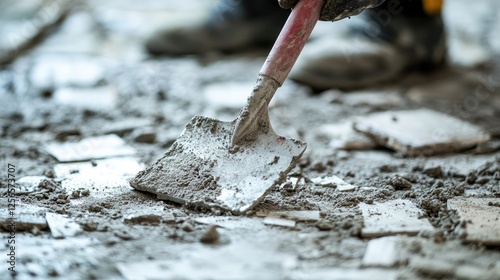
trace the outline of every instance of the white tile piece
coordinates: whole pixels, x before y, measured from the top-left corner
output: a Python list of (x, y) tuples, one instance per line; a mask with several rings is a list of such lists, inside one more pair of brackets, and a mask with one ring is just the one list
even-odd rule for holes
[(30, 73), (30, 80), (32, 84), (38, 88), (55, 88), (68, 86), (81, 87), (85, 87), (94, 86), (104, 79), (106, 68), (101, 59), (95, 57), (82, 55), (70, 55), (46, 54), (37, 58)]
[(360, 203), (360, 208), (361, 208), (364, 220), (364, 226), (361, 233), (362, 237), (377, 237), (394, 235), (399, 234), (415, 235), (422, 231), (433, 231), (434, 229), (427, 219), (419, 218), (422, 214), (422, 211), (414, 204), (411, 201), (399, 199), (386, 202), (371, 205), (371, 204)]
[(89, 162), (56, 164), (54, 167), (54, 173), (57, 178), (68, 178), (75, 174), (92, 177), (98, 176), (99, 177), (107, 176), (128, 177), (134, 176), (139, 172), (144, 169), (144, 165), (139, 162), (138, 158), (130, 157), (122, 157), (120, 158), (113, 158), (93, 161), (93, 163)]
[(17, 194), (25, 194), (33, 192), (38, 189), (39, 184), (44, 180), (49, 178), (43, 176), (26, 176), (16, 180), (16, 186), (17, 184), (18, 188), (16, 191)]
[(448, 209), (457, 211), (461, 221), (466, 222), (465, 227), (466, 235), (465, 240), (469, 242), (479, 242), (488, 245), (496, 246), (500, 245), (500, 198), (466, 198), (461, 197), (449, 199), (447, 203)]
[(123, 139), (113, 134), (108, 135), (92, 137), (84, 139), (78, 142), (68, 143), (61, 143), (63, 144), (55, 143), (47, 144), (44, 149), (61, 162), (65, 162), (80, 161), (105, 158), (123, 156), (132, 156), (136, 154), (136, 150), (134, 148), (127, 145)]
[(291, 228), (294, 227), (295, 227), (296, 223), (295, 221), (281, 218), (271, 217), (266, 217), (263, 222), (266, 225), (278, 226)]
[(83, 231), (79, 224), (67, 217), (67, 216), (49, 212), (46, 212), (46, 220), (50, 230), (53, 238), (58, 239), (75, 236)]
[(286, 219), (298, 221), (316, 221), (320, 219), (320, 211), (260, 211), (256, 213), (257, 216), (262, 217), (284, 218)]
[[(488, 164), (496, 161), (497, 154), (485, 155), (479, 155), (461, 154), (459, 155), (451, 155), (435, 157), (430, 158), (425, 161), (424, 165), (424, 169), (438, 166), (442, 166), (444, 170), (452, 173), (458, 175), (467, 176), (469, 173), (478, 171), (482, 167)], [(446, 161), (446, 165), (441, 164)]]
[(361, 133), (354, 130), (353, 126), (354, 120), (346, 120), (341, 122), (321, 125), (318, 129), (314, 131), (314, 132), (318, 138), (325, 138), (328, 142), (330, 147), (335, 149), (354, 150), (365, 150), (375, 148), (377, 145), (372, 139), (365, 135)]
[(350, 184), (349, 184), (340, 178), (336, 176), (327, 176), (329, 177), (325, 177), (321, 178), (322, 177), (312, 178), (311, 180), (314, 184), (326, 187), (335, 187), (340, 191), (353, 191), (357, 189), (357, 186)]
[(15, 229), (19, 231), (24, 230), (30, 230), (34, 227), (41, 229), (47, 229), (47, 224), (45, 216), (46, 209), (33, 205), (27, 204), (20, 202), (16, 202), (16, 211), (12, 213), (6, 210), (0, 212), (0, 228), (8, 232), (13, 228), (11, 228), (13, 221), (15, 224)]
[(68, 87), (64, 88), (60, 88), (55, 91), (53, 97), (56, 103), (63, 105), (66, 105), (79, 108), (94, 110), (100, 110), (113, 109), (117, 102), (118, 98), (118, 94), (117, 90), (113, 87), (109, 86), (100, 86), (102, 87), (82, 88), (72, 88)]
[(371, 136), (380, 144), (408, 155), (416, 155), (423, 154), (427, 155), (455, 151), (472, 147), (480, 143), (486, 142), (490, 139), (490, 135), (481, 128), (453, 117), (434, 111), (426, 109), (404, 111), (375, 113), (359, 119), (355, 124), (355, 129)]
[(362, 261), (362, 265), (365, 267), (391, 267), (397, 264), (398, 258), (397, 243), (399, 239), (398, 237), (388, 236), (390, 237), (384, 237), (373, 239), (369, 241), (364, 255)]

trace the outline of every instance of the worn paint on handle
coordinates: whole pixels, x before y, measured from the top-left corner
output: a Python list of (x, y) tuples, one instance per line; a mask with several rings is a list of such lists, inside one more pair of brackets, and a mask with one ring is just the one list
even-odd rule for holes
[(265, 75), (272, 78), (282, 85), (286, 79), (308, 39), (314, 27), (319, 19), (321, 10), (324, 5), (324, 0), (300, 0), (294, 8), (277, 39), (260, 72), (261, 75)]

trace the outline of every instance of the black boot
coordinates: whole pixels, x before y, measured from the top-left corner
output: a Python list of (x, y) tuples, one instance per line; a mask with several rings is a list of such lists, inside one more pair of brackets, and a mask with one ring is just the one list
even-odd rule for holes
[(177, 55), (192, 54), (198, 54), (214, 50), (225, 51), (236, 51), (251, 47), (272, 45), (275, 40), (288, 16), (289, 11), (280, 9), (276, 1), (270, 0), (221, 0), (212, 10), (208, 19), (200, 23), (178, 28), (163, 30), (153, 35), (148, 41), (146, 46), (150, 53), (155, 54)]
[(331, 88), (352, 88), (363, 87), (396, 79), (405, 69), (416, 68), (428, 69), (441, 65), (445, 59), (446, 53), (446, 46), (443, 22), (439, 10), (434, 8), (434, 14), (425, 13), (421, 1), (399, 1), (403, 5), (391, 6), (391, 1), (387, 0), (384, 5), (375, 9), (366, 10), (358, 19), (351, 19), (354, 24), (345, 32), (313, 41), (307, 44), (292, 72), (290, 77), (299, 82), (307, 84), (316, 89), (321, 90)]

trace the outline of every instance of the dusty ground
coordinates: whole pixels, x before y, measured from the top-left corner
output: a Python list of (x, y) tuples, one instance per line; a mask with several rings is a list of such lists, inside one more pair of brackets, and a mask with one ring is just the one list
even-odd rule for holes
[[(250, 91), (266, 54), (265, 50), (254, 50), (239, 54), (210, 53), (201, 57), (151, 58), (141, 48), (144, 37), (157, 26), (177, 23), (189, 15), (197, 17), (203, 12), (187, 0), (175, 5), (168, 1), (106, 1), (87, 1), (72, 10), (63, 23), (39, 44), (20, 54), (16, 60), (0, 68), (0, 102), (2, 194), (7, 195), (7, 164), (15, 165), (17, 199), (16, 214), (29, 216), (34, 225), (18, 228), (16, 234), (16, 279), (457, 279), (498, 279), (500, 275), (500, 253), (497, 247), (466, 241), (465, 225), (446, 203), (454, 197), (494, 198), (488, 207), (497, 208), (500, 191), (500, 38), (498, 34), (500, 6), (495, 1), (483, 0), (471, 7), (464, 6), (465, 1), (449, 1), (445, 14), (449, 30), (450, 62), (448, 67), (431, 73), (408, 73), (393, 83), (353, 92), (329, 91), (315, 94), (304, 86), (289, 81), (278, 91), (270, 111), (272, 124), (279, 134), (301, 139), (309, 144), (306, 154), (289, 176), (300, 179), (298, 184), (278, 186), (251, 212), (244, 216), (236, 216), (216, 210), (194, 209), (159, 200), (153, 195), (136, 191), (114, 177), (88, 175), (87, 182), (71, 181), (53, 170), (59, 162), (43, 148), (50, 143), (73, 142), (92, 136), (116, 134), (137, 150), (136, 158), (146, 167), (160, 158), (195, 114), (226, 120), (234, 119)], [(317, 131), (321, 126), (379, 111), (421, 108), (434, 109), (480, 126), (493, 136), (486, 144), (457, 153), (436, 156), (407, 158), (381, 146), (352, 152), (329, 147), (331, 139)], [(370, 265), (363, 260), (369, 239), (361, 233), (366, 224), (360, 206), (376, 204), (405, 198), (422, 210), (420, 218), (428, 220), (434, 229), (396, 236), (396, 261), (387, 265)], [(321, 216), (289, 227), (266, 225), (260, 211), (319, 210)], [(57, 240), (45, 222), (45, 212), (64, 214), (76, 223), (76, 235)], [(349, 193), (314, 184), (312, 178), (336, 175), (357, 188)], [(23, 183), (18, 180), (26, 176), (47, 176), (42, 183)], [(5, 260), (8, 249), (6, 244), (1, 251), (2, 264), (0, 274), (9, 276)], [(320, 24), (314, 36), (328, 33), (333, 24)], [(225, 98), (217, 98), (214, 91), (227, 91)], [(84, 93), (67, 92), (75, 88), (89, 90)], [(499, 223), (498, 216), (490, 222), (493, 229)], [(2, 227), (7, 238), (6, 221), (3, 214)], [(7, 212), (7, 201), (2, 199), (2, 211)]]

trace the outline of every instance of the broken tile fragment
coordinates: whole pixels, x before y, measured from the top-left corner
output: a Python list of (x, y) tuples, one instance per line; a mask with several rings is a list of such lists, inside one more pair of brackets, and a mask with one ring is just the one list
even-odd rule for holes
[(144, 169), (144, 165), (139, 162), (138, 158), (132, 157), (122, 157), (118, 158), (113, 158), (97, 160), (90, 162), (69, 163), (57, 164), (53, 168), (55, 177), (60, 178), (66, 178), (76, 175), (74, 174), (91, 177), (110, 177), (114, 176), (119, 177), (129, 177), (134, 176), (140, 171)]
[(165, 214), (163, 205), (149, 206), (144, 205), (139, 209), (132, 207), (127, 209), (121, 210), (124, 215), (124, 222), (128, 224), (141, 225), (157, 225), (161, 223), (164, 215)]
[(260, 217), (269, 217), (282, 218), (297, 221), (316, 221), (320, 219), (320, 211), (260, 211), (255, 214)]
[(61, 187), (65, 190), (66, 194), (71, 196), (73, 199), (69, 201), (74, 206), (82, 204), (86, 202), (94, 203), (97, 201), (119, 196), (133, 191), (129, 184), (128, 180), (123, 177), (111, 176), (89, 176), (77, 174), (61, 181)]
[(359, 119), (354, 125), (355, 129), (366, 134), (375, 139), (377, 143), (386, 147), (410, 156), (421, 155), (428, 155), (462, 150), (490, 140), (490, 135), (480, 127), (442, 113), (426, 109), (415, 110), (375, 113)]
[(399, 234), (415, 235), (422, 231), (433, 231), (434, 229), (427, 219), (421, 218), (422, 212), (412, 201), (399, 199), (383, 203), (373, 204), (373, 205), (362, 203), (359, 205), (362, 211), (364, 222), (364, 226), (361, 233), (362, 237), (377, 237), (394, 235)]
[(354, 130), (353, 126), (354, 120), (347, 120), (341, 122), (321, 125), (315, 132), (317, 138), (323, 138), (328, 142), (330, 147), (334, 149), (353, 150), (362, 150), (373, 149), (378, 145), (372, 139), (365, 135), (361, 133)]
[(303, 177), (299, 178), (295, 177), (289, 177), (287, 181), (280, 186), (280, 190), (291, 191), (291, 192), (295, 191), (299, 188), (305, 185), (305, 180)]
[(357, 186), (350, 184), (349, 184), (340, 178), (336, 176), (328, 176), (330, 177), (326, 177), (320, 178), (321, 177), (316, 178), (312, 178), (311, 180), (314, 184), (319, 185), (325, 187), (335, 187), (340, 191), (346, 192), (347, 191), (353, 191), (357, 189)]
[(173, 213), (169, 212), (162, 214), (162, 221), (165, 223), (175, 223), (176, 219), (176, 218)]
[[(0, 211), (0, 229), (7, 231), (12, 230), (11, 226), (14, 221), (15, 223), (15, 231), (21, 231), (30, 230), (36, 227), (42, 230), (47, 228), (47, 223), (45, 217), (45, 209), (37, 206), (21, 203), (18, 202), (16, 206), (16, 212), (13, 212), (13, 216), (7, 211)], [(16, 218), (14, 220), (10, 218)]]
[(49, 228), (51, 232), (53, 238), (58, 239), (75, 236), (83, 231), (79, 224), (74, 221), (66, 216), (54, 213), (48, 212), (46, 214), (46, 220)]
[(398, 256), (397, 243), (399, 239), (396, 237), (388, 236), (390, 237), (384, 237), (373, 239), (369, 241), (364, 255), (362, 261), (362, 265), (365, 267), (392, 267), (398, 263)]
[(123, 156), (131, 156), (136, 154), (136, 150), (125, 143), (126, 142), (116, 135), (110, 134), (111, 135), (98, 136), (86, 138), (78, 142), (68, 143), (52, 143), (45, 146), (46, 151), (61, 162), (83, 161), (86, 160)]
[[(424, 172), (428, 173), (431, 172), (433, 177), (440, 174), (438, 169), (441, 169), (442, 173), (450, 173), (456, 176), (461, 176), (466, 177), (472, 172), (478, 172), (480, 168), (496, 161), (496, 154), (488, 155), (478, 155), (462, 154), (460, 155), (450, 155), (438, 157), (434, 157), (427, 159), (424, 165)], [(444, 166), (443, 162), (447, 162)], [(436, 169), (433, 171), (431, 170)]]
[(292, 228), (295, 227), (296, 223), (295, 221), (281, 218), (271, 217), (266, 217), (263, 222), (265, 225), (269, 225), (276, 226)]
[(16, 180), (16, 185), (18, 186), (18, 190), (16, 190), (17, 195), (18, 194), (24, 194), (31, 193), (37, 190), (39, 185), (42, 181), (47, 179), (47, 177), (43, 176), (27, 176)]
[(456, 210), (461, 220), (465, 225), (464, 231), (466, 232), (465, 241), (470, 242), (478, 242), (487, 245), (496, 246), (500, 245), (500, 198), (470, 198), (457, 197), (448, 200), (447, 205), (449, 210)]
[(30, 82), (37, 88), (42, 89), (40, 90), (67, 87), (73, 87), (78, 88), (95, 86), (104, 79), (106, 68), (101, 59), (92, 56), (80, 55), (43, 54), (38, 56), (34, 63), (30, 72)]
[(93, 110), (97, 111), (111, 109), (115, 107), (118, 97), (118, 93), (116, 89), (112, 87), (108, 86), (100, 86), (102, 87), (84, 88), (60, 88), (55, 91), (53, 97), (56, 103), (84, 109)]

